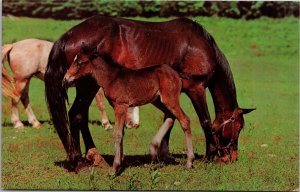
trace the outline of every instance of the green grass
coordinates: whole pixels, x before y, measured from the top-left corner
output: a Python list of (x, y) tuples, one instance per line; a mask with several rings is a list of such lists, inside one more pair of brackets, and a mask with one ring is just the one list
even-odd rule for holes
[[(240, 136), (239, 145), (239, 160), (235, 163), (223, 166), (205, 163), (197, 158), (194, 163), (194, 169), (188, 171), (184, 169), (185, 157), (179, 155), (175, 157), (179, 165), (148, 164), (144, 157), (149, 151), (149, 144), (162, 121), (163, 115), (150, 105), (141, 107), (141, 127), (136, 130), (125, 130), (124, 147), (126, 168), (120, 176), (115, 178), (109, 177), (109, 170), (95, 168), (89, 172), (77, 174), (70, 173), (54, 163), (65, 160), (66, 155), (51, 125), (44, 123), (42, 129), (38, 130), (28, 127), (22, 131), (18, 131), (9, 126), (2, 126), (2, 189), (46, 189), (107, 190), (111, 189), (166, 190), (267, 190), (283, 191), (299, 189), (299, 132), (298, 128), (299, 106), (299, 21), (295, 18), (288, 18), (277, 20), (266, 18), (251, 21), (216, 18), (199, 17), (193, 18), (205, 27), (213, 36), (228, 60), (234, 75), (240, 107), (256, 107), (257, 110), (245, 116), (245, 127)], [(62, 21), (3, 17), (3, 43), (9, 43), (13, 41), (32, 37), (53, 40), (69, 28), (80, 21)], [(192, 105), (186, 96), (182, 95), (180, 103), (191, 119), (192, 125), (194, 150), (198, 154), (203, 155), (205, 151), (204, 135)], [(33, 109), (39, 120), (49, 120), (44, 97), (44, 87), (43, 82), (33, 78), (30, 88), (30, 96)], [(113, 146), (112, 132), (106, 132), (103, 128), (93, 124), (89, 124), (96, 145), (102, 154), (111, 159), (114, 151)], [(175, 154), (184, 154), (185, 147), (184, 135), (177, 122), (171, 134), (170, 151)], [(2, 122), (10, 123), (10, 100), (2, 98)], [(94, 101), (90, 110), (90, 120), (99, 120), (99, 113)], [(210, 111), (214, 119), (213, 104), (207, 92)], [(110, 119), (114, 121), (112, 108), (106, 105)], [(73, 88), (69, 92), (71, 103), (75, 93)], [(23, 107), (20, 107), (22, 120), (27, 120), (24, 114)], [(159, 21), (163, 19), (155, 18), (145, 20)]]

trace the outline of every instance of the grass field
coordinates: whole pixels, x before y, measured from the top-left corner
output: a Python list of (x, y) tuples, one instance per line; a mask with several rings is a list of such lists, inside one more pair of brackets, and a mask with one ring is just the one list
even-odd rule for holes
[[(150, 142), (162, 121), (163, 115), (150, 105), (140, 107), (141, 125), (137, 130), (125, 130), (124, 146), (125, 156), (125, 171), (117, 178), (109, 178), (109, 170), (98, 168), (92, 168), (89, 172), (77, 174), (71, 173), (59, 166), (59, 162), (65, 160), (66, 155), (51, 124), (44, 123), (42, 129), (27, 127), (22, 131), (15, 130), (10, 124), (10, 101), (2, 97), (2, 189), (24, 189), (99, 190), (119, 189), (124, 190), (237, 190), (264, 190), (287, 191), (299, 189), (299, 66), (299, 20), (295, 18), (289, 18), (277, 20), (266, 18), (250, 21), (219, 18), (196, 17), (195, 19), (200, 23), (214, 36), (217, 43), (228, 59), (235, 78), (239, 105), (246, 108), (256, 107), (257, 110), (245, 116), (245, 127), (240, 136), (239, 143), (239, 160), (235, 163), (223, 166), (205, 163), (198, 157), (194, 163), (194, 170), (184, 170), (185, 158), (184, 153), (185, 147), (184, 135), (177, 122), (171, 133), (170, 150), (176, 157), (177, 165), (150, 164), (147, 156)], [(2, 24), (2, 42), (6, 43), (32, 37), (52, 40), (56, 40), (62, 33), (80, 21), (62, 21), (3, 17)], [(205, 151), (204, 135), (191, 103), (186, 96), (182, 94), (181, 105), (191, 119), (194, 149), (198, 155), (203, 155)], [(30, 96), (33, 109), (39, 120), (48, 121), (49, 117), (45, 101), (43, 82), (33, 78), (30, 88)], [(89, 123), (90, 128), (97, 147), (109, 163), (112, 163), (113, 153), (113, 146), (112, 131), (108, 132), (96, 124)], [(90, 110), (90, 120), (99, 120), (99, 113), (94, 101)], [(213, 120), (214, 116), (213, 106), (208, 91), (209, 107)], [(114, 121), (112, 110), (107, 104), (109, 118)], [(74, 89), (69, 89), (71, 104), (75, 93)], [(24, 114), (24, 108), (20, 106), (22, 120), (27, 120)], [(147, 19), (139, 18), (138, 19), (157, 21), (163, 19), (155, 18)]]

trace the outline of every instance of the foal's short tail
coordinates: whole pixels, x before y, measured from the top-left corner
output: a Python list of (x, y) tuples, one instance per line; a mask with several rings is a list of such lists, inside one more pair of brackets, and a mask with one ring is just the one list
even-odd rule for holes
[(11, 50), (13, 46), (11, 45), (13, 44), (4, 44), (2, 48), (2, 92), (5, 97), (8, 97), (16, 101), (18, 100), (18, 96), (14, 93), (15, 87), (14, 81), (13, 79), (5, 69), (4, 66), (4, 62), (6, 58), (6, 57)]
[(67, 153), (70, 151), (69, 132), (68, 127), (69, 123), (66, 105), (66, 101), (68, 100), (68, 96), (66, 90), (62, 85), (62, 80), (68, 68), (68, 64), (64, 49), (65, 42), (61, 39), (54, 43), (53, 47), (49, 55), (47, 68), (45, 74), (45, 87), (46, 99), (48, 106), (49, 111), (55, 128), (60, 138)]

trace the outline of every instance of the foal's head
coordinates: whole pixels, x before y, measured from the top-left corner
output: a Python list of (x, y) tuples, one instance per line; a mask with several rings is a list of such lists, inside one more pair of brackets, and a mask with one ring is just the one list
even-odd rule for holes
[(94, 52), (90, 54), (86, 54), (82, 52), (79, 52), (75, 57), (70, 67), (66, 73), (63, 80), (62, 85), (65, 86), (69, 86), (73, 84), (75, 80), (79, 78), (80, 77), (90, 75), (92, 72), (92, 60), (99, 56), (98, 55), (96, 52)]
[(255, 110), (256, 109), (245, 109), (237, 108), (232, 112), (224, 112), (224, 113), (221, 118), (218, 118), (214, 121), (213, 126), (213, 136), (217, 146), (219, 153), (221, 162), (236, 161), (238, 156), (237, 152), (238, 148), (238, 140), (239, 134), (242, 129), (244, 125), (244, 120), (243, 115)]

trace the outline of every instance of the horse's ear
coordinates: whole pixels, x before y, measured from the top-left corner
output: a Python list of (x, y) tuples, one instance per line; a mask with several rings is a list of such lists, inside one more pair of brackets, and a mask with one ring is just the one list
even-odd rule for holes
[(241, 114), (245, 114), (249, 113), (254, 110), (256, 110), (256, 108), (252, 108), (248, 109), (239, 108), (239, 111), (237, 111)]

